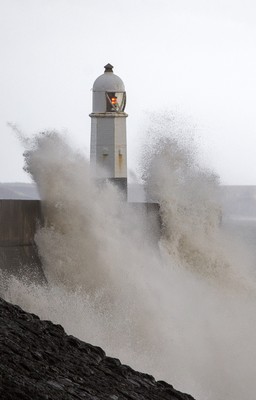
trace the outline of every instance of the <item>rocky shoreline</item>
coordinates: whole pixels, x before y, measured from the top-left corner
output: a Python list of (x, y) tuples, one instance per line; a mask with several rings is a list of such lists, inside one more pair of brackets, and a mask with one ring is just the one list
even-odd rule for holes
[(118, 359), (107, 357), (102, 349), (84, 342), (72, 336), (67, 335), (62, 327), (49, 321), (41, 321), (36, 315), (27, 313), (20, 308), (9, 303), (0, 298), (0, 398), (4, 400), (77, 400), (81, 399), (94, 400), (193, 400), (192, 396), (177, 391), (170, 385), (163, 381), (157, 381), (150, 375), (135, 371), (127, 365), (123, 365)]

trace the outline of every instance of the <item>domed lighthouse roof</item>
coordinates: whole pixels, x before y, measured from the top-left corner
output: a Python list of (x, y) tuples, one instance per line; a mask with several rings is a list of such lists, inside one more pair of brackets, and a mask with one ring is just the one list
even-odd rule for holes
[(104, 66), (105, 72), (96, 79), (93, 85), (93, 113), (120, 113), (124, 112), (124, 110), (126, 103), (126, 98), (125, 87), (123, 82), (120, 77), (119, 77), (113, 73), (113, 67), (110, 63)]
[(104, 74), (100, 75), (95, 81), (93, 85), (93, 92), (125, 92), (125, 87), (123, 81), (118, 76), (113, 73), (113, 67), (111, 64), (107, 64), (104, 68), (105, 68)]

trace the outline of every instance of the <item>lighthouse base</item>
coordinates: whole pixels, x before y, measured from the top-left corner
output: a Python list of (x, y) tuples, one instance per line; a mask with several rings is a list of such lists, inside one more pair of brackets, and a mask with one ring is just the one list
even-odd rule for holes
[(125, 200), (127, 200), (127, 178), (109, 178), (106, 180), (112, 183), (121, 191), (123, 195)]
[(128, 195), (127, 182), (127, 178), (100, 178), (102, 179), (97, 179), (96, 182), (99, 187), (103, 187), (109, 182), (111, 183), (117, 187), (122, 195), (124, 201), (127, 201)]

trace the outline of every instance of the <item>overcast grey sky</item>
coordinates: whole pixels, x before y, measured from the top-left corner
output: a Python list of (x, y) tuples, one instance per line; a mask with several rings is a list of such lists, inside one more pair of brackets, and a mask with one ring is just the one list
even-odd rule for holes
[(256, 0), (120, 0), (116, 1), (96, 0), (0, 0), (0, 181), (27, 181), (28, 177), (22, 170), (22, 148), (14, 134), (6, 125), (7, 121), (17, 124), (21, 130), (30, 135), (40, 130), (50, 129), (65, 130), (72, 144), (89, 155), (91, 98), (91, 89), (94, 81), (103, 71), (103, 66), (109, 62), (115, 66), (114, 72), (122, 78), (126, 87), (128, 99), (127, 108), (128, 116), (128, 167), (135, 169), (139, 146), (148, 112), (177, 109), (191, 117), (199, 128), (196, 137), (202, 148), (209, 165), (220, 175), (223, 184), (256, 184), (255, 150), (256, 146)]

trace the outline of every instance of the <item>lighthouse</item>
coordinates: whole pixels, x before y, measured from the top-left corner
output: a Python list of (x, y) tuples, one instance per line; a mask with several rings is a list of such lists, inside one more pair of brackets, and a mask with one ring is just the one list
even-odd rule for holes
[(106, 64), (104, 73), (95, 80), (92, 91), (93, 92), (91, 120), (91, 136), (90, 157), (91, 165), (95, 168), (97, 176), (100, 179), (113, 181), (124, 193), (127, 197), (127, 156), (126, 133), (126, 119), (128, 115), (124, 112), (126, 104), (126, 95), (124, 83), (118, 76), (113, 73), (113, 66), (110, 64)]

